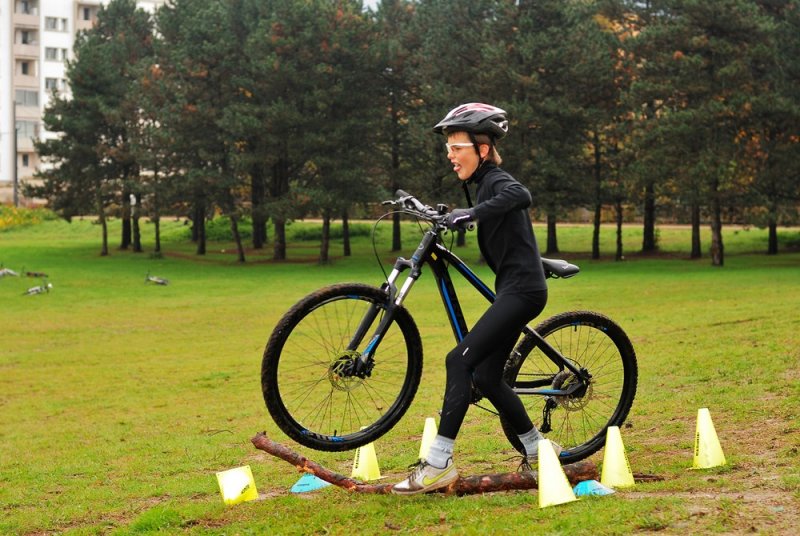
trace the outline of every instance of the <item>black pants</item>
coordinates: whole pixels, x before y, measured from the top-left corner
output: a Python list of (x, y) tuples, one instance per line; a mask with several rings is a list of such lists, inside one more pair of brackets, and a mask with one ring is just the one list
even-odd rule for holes
[(514, 428), (520, 435), (532, 430), (533, 425), (519, 397), (503, 380), (502, 376), (505, 363), (514, 347), (521, 330), (544, 309), (547, 299), (547, 291), (524, 294), (500, 294), (463, 340), (446, 357), (446, 388), (438, 434), (454, 440), (462, 424), (470, 402), (473, 382), (498, 411)]

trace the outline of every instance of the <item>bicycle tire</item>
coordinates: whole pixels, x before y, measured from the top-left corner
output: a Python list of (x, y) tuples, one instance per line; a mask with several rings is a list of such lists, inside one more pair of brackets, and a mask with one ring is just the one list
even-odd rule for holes
[(373, 352), (375, 364), (370, 376), (364, 378), (340, 376), (333, 368), (339, 361), (352, 359), (355, 354), (345, 349), (365, 313), (374, 304), (381, 309), (365, 338), (369, 339), (388, 306), (388, 296), (383, 290), (367, 285), (354, 283), (334, 285), (317, 290), (300, 300), (280, 320), (271, 335), (264, 351), (261, 374), (262, 390), (267, 409), (278, 427), (291, 438), (309, 448), (326, 451), (342, 451), (356, 448), (376, 440), (390, 430), (404, 414), (414, 399), (421, 378), (422, 364), (422, 345), (418, 329), (408, 311), (402, 307), (395, 307), (392, 322), (380, 344)]
[[(551, 345), (580, 368), (585, 367), (592, 376), (589, 387), (583, 396), (571, 398), (536, 395), (519, 395), (537, 427), (542, 429), (543, 411), (547, 398), (551, 398), (558, 404), (551, 412), (552, 430), (544, 436), (565, 448), (559, 458), (564, 465), (587, 458), (604, 446), (607, 428), (611, 426), (622, 426), (634, 402), (638, 378), (638, 371), (635, 351), (628, 337), (619, 325), (604, 315), (589, 311), (572, 311), (559, 314), (544, 321), (534, 330)], [(558, 367), (537, 348), (535, 339), (528, 334), (517, 346), (506, 364), (504, 375), (506, 382), (513, 387), (528, 379), (552, 377), (554, 389), (567, 384), (573, 376), (564, 366), (560, 375)], [(521, 453), (525, 452), (516, 431), (501, 415), (503, 430), (510, 442)]]

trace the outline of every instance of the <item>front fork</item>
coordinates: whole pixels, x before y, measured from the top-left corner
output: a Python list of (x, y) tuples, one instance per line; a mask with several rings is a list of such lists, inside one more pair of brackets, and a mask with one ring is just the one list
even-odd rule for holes
[[(362, 319), (347, 347), (349, 352), (356, 352), (373, 324), (383, 309), (384, 314), (363, 352), (353, 361), (351, 366), (343, 368), (341, 374), (363, 378), (370, 376), (374, 363), (374, 352), (388, 330), (393, 319), (395, 309), (401, 306), (421, 274), (421, 265), (427, 251), (435, 241), (435, 234), (427, 232), (411, 259), (398, 257), (392, 270), (381, 288), (387, 295), (386, 305), (372, 304)], [(398, 292), (396, 283), (401, 273), (406, 270), (411, 271)]]

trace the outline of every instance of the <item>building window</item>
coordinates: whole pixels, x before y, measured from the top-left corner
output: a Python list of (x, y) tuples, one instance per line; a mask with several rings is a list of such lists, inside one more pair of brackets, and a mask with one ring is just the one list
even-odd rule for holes
[(68, 51), (66, 48), (62, 48), (61, 50), (60, 48), (60, 56), (62, 61), (66, 61), (68, 58)]
[(16, 12), (23, 14), (31, 15), (36, 14), (36, 3), (29, 0), (20, 0), (17, 4)]
[(53, 61), (58, 59), (58, 50), (57, 48), (49, 47), (45, 47), (45, 59)]
[(32, 121), (21, 120), (16, 122), (17, 139), (27, 139), (31, 138), (38, 137), (39, 133), (39, 126), (38, 122)]
[(45, 17), (45, 29), (52, 31), (59, 31), (63, 32), (67, 31), (67, 18)]
[(21, 156), (22, 167), (26, 168), (30, 167), (30, 155), (24, 152)]
[(82, 10), (82, 17), (84, 21), (90, 21), (91, 19), (91, 8), (85, 6)]
[(31, 62), (27, 61), (24, 61), (20, 62), (20, 74), (25, 75), (33, 75), (33, 72)]
[(45, 89), (48, 90), (57, 90), (58, 88), (58, 79), (56, 78), (51, 78), (47, 77), (49, 78), (45, 78)]
[(15, 100), (16, 104), (23, 106), (35, 107), (39, 105), (39, 95), (38, 91), (32, 90), (15, 90)]

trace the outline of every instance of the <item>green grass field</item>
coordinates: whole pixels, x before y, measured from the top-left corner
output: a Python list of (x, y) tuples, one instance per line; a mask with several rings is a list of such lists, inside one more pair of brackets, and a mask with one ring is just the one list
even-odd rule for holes
[[(316, 241), (291, 242), (288, 262), (270, 262), (269, 251), (249, 254), (246, 265), (236, 265), (231, 243), (211, 243), (208, 256), (197, 258), (180, 222), (164, 222), (164, 258), (113, 250), (109, 257), (99, 257), (99, 228), (88, 221), (53, 221), (0, 232), (0, 262), (10, 269), (47, 273), (52, 292), (24, 297), (25, 289), (41, 283), (35, 278), (0, 277), (0, 534), (194, 533), (207, 534), (505, 533), (522, 530), (554, 534), (618, 534), (635, 532), (787, 534), (800, 527), (800, 371), (800, 231), (781, 230), (781, 255), (766, 257), (766, 232), (756, 229), (726, 229), (726, 267), (712, 268), (709, 259), (687, 261), (688, 229), (663, 227), (658, 235), (663, 255), (645, 258), (635, 255), (642, 237), (637, 227), (626, 228), (626, 262), (589, 261), (590, 227), (562, 225), (559, 237), (562, 256), (580, 264), (583, 272), (575, 279), (551, 282), (547, 315), (570, 309), (595, 309), (616, 319), (630, 335), (639, 358), (639, 390), (623, 436), (632, 471), (664, 477), (609, 496), (539, 510), (535, 491), (466, 496), (362, 496), (331, 487), (311, 494), (295, 495), (287, 491), (300, 476), (293, 467), (253, 448), (249, 439), (259, 430), (340, 472), (349, 474), (354, 453), (321, 453), (297, 447), (278, 430), (265, 410), (260, 388), (260, 362), (265, 342), (281, 314), (306, 293), (329, 282), (356, 281), (379, 284), (381, 277), (367, 237), (356, 238), (353, 257), (341, 257), (341, 242), (334, 242), (331, 266), (318, 266)], [(443, 358), (453, 341), (429, 273), (422, 277), (406, 304), (422, 330), (426, 362), (420, 393), (399, 426), (374, 444), (385, 481), (401, 480), (417, 455), (424, 419), (439, 410), (444, 381)], [(459, 471), (466, 475), (514, 470), (511, 450), (495, 417), (472, 408), (455, 446)], [(696, 414), (700, 407), (709, 407), (729, 465), (711, 470), (691, 470)], [(251, 465), (262, 500), (231, 506), (223, 506), (214, 473), (247, 464)], [(379, 231), (379, 255), (387, 264), (392, 260), (388, 227)], [(478, 259), (474, 235), (458, 254), (472, 264)], [(613, 228), (603, 229), (602, 252), (613, 258)], [(406, 226), (403, 253), (410, 256), (419, 234)], [(167, 287), (144, 283), (147, 272), (171, 280)], [(463, 297), (473, 316), (483, 307), (477, 297)], [(152, 250), (152, 225), (144, 225), (145, 248)], [(111, 227), (112, 244), (118, 240), (118, 222)], [(475, 265), (479, 274), (491, 278), (487, 268)], [(313, 225), (297, 223), (290, 233)], [(602, 452), (591, 458), (600, 465)]]

